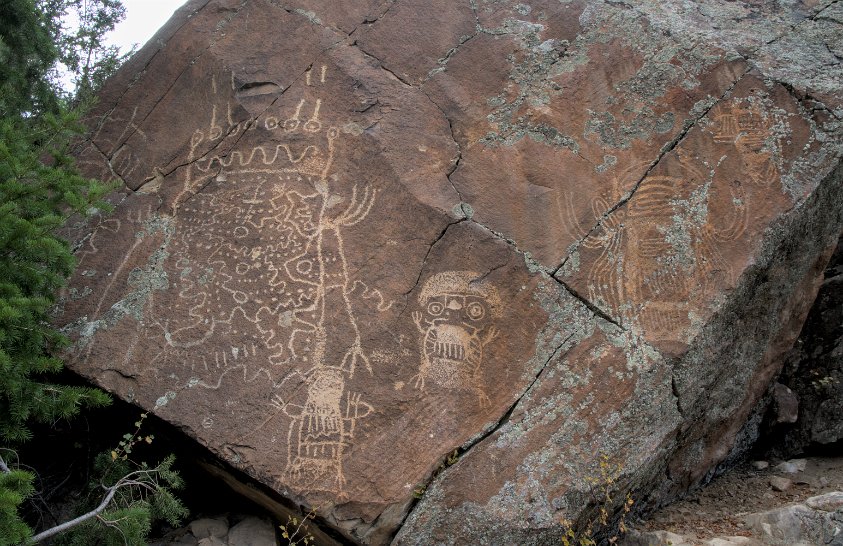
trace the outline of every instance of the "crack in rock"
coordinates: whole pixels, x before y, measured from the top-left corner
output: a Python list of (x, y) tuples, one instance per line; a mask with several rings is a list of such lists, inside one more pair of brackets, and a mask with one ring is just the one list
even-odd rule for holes
[[(578, 333), (575, 331), (568, 335), (551, 353), (536, 373), (532, 381), (522, 391), (496, 422), (480, 433), (472, 438), (452, 452), (445, 453), (439, 460), (440, 462), (427, 480), (422, 483), (417, 490), (421, 491), (420, 495), (414, 498), (406, 513), (397, 527), (393, 536), (398, 534), (419, 503), (430, 486), (440, 475), (450, 467), (458, 465), (464, 455), (476, 446), (491, 436), (507, 424), (518, 405), (534, 388), (550, 363), (560, 352), (565, 345)], [(456, 461), (450, 462), (455, 455)]]
[(453, 226), (468, 220), (465, 218), (460, 218), (447, 224), (441, 231), (429, 246), (422, 261), (417, 278), (413, 286), (401, 295), (406, 296), (413, 292), (418, 286), (429, 256), (433, 249), (444, 237), (449, 229)]
[(551, 278), (563, 287), (568, 293), (579, 301), (596, 315), (624, 331), (628, 331), (623, 326), (620, 321), (614, 318), (608, 313), (603, 310), (598, 306), (581, 295), (567, 284), (556, 277), (551, 275)]

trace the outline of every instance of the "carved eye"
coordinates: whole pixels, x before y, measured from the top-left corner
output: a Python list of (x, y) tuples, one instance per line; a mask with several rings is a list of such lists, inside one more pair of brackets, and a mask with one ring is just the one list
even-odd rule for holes
[(485, 308), (481, 303), (477, 302), (471, 302), (467, 307), (466, 311), (469, 318), (473, 320), (479, 320), (483, 318), (485, 314)]
[(427, 310), (430, 314), (436, 316), (440, 315), (444, 311), (444, 307), (443, 303), (437, 301), (429, 302)]

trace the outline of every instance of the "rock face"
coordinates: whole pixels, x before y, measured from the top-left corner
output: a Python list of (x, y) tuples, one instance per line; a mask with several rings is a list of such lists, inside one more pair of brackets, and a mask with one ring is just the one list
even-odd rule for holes
[(795, 418), (782, 420), (780, 404), (775, 405), (767, 423), (769, 438), (774, 453), (785, 456), (801, 453), (810, 448), (834, 443), (843, 439), (843, 239), (842, 237), (826, 270), (823, 283), (794, 349), (789, 353), (780, 380), (788, 387), (777, 383), (777, 387), (791, 390), (797, 411), (786, 411)]
[(843, 3), (647, 2), (556, 1), (510, 2), (192, 0), (106, 85), (77, 156), (88, 174), (121, 182), (114, 213), (78, 230), (78, 269), (56, 318), (75, 342), (68, 356), (71, 368), (169, 421), (294, 504), (315, 508), (326, 527), (345, 540), (368, 544), (556, 543), (561, 521), (587, 517), (591, 485), (604, 455), (622, 469), (615, 485), (644, 505), (660, 502), (701, 480), (736, 447), (738, 432), (780, 368), (779, 357), (795, 341), (841, 227)]

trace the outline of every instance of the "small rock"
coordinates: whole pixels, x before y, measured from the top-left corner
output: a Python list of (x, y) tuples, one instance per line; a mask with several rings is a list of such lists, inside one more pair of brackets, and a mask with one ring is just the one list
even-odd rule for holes
[(624, 546), (690, 546), (690, 542), (683, 536), (670, 532), (661, 530), (659, 531), (641, 532), (633, 530), (624, 538)]
[(186, 545), (196, 545), (196, 538), (185, 528), (181, 528), (179, 529), (173, 530), (154, 542), (150, 542), (147, 546), (163, 546)]
[(799, 400), (797, 396), (791, 389), (784, 385), (776, 382), (773, 388), (773, 407), (775, 414), (776, 423), (780, 424), (785, 423), (794, 423), (798, 421), (799, 407)]
[(213, 536), (203, 538), (198, 541), (197, 546), (227, 546), (227, 542), (223, 538), (214, 536)]
[(791, 461), (785, 461), (775, 466), (774, 469), (775, 470), (782, 473), (793, 474), (799, 472), (798, 466)]
[(825, 512), (834, 512), (843, 509), (843, 492), (836, 491), (808, 498), (804, 503), (811, 508)]
[(181, 546), (197, 546), (198, 542), (195, 536), (188, 532), (183, 535), (169, 544), (174, 545)]
[(820, 487), (824, 487), (828, 486), (830, 482), (829, 481), (825, 476), (821, 476), (819, 479), (819, 483)]
[(770, 484), (775, 491), (783, 492), (788, 490), (792, 485), (791, 480), (778, 476), (773, 476), (770, 480)]
[(759, 546), (763, 543), (748, 537), (740, 536), (729, 536), (725, 537), (717, 537), (705, 542), (705, 546)]
[(805, 470), (807, 466), (807, 459), (793, 459), (786, 462), (793, 464), (796, 467), (797, 471), (801, 472), (805, 471)]
[(227, 542), (229, 546), (276, 546), (276, 540), (274, 525), (268, 520), (255, 517), (248, 517), (230, 529)]
[(807, 538), (803, 526), (803, 521), (810, 521), (812, 511), (804, 505), (797, 504), (764, 512), (748, 515), (745, 519), (750, 528), (761, 534), (762, 544), (781, 544), (794, 545), (803, 541)]
[(193, 535), (199, 539), (210, 537), (216, 537), (220, 538), (224, 537), (228, 534), (229, 528), (227, 520), (223, 517), (217, 518), (201, 518), (190, 523), (188, 527)]
[(768, 468), (770, 464), (766, 461), (762, 461), (758, 460), (760, 461), (753, 461), (752, 464), (753, 468), (757, 470), (763, 470)]

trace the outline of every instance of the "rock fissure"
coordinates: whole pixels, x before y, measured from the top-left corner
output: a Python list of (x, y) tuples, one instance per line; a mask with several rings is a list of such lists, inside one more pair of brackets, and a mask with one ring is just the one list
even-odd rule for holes
[[(827, 43), (824, 43), (825, 48), (829, 54), (830, 53), (837, 61), (843, 61), (843, 57), (842, 57), (835, 52)], [(836, 66), (837, 63), (830, 63), (829, 66)]]
[(445, 70), (448, 64), (451, 59), (463, 45), (467, 43), (476, 37), (482, 32), (476, 31), (469, 35), (461, 37), (457, 45), (456, 45), (446, 52), (445, 56), (437, 60), (437, 67), (430, 70), (422, 82), (424, 84), (437, 74)]
[(438, 104), (428, 96), (429, 101), (436, 106), (448, 123), (451, 138), (457, 147), (457, 153), (454, 159), (450, 160), (453, 164), (452, 166), (446, 174), (446, 178), (458, 196), (462, 212), (465, 216), (469, 216), (464, 209), (465, 202), (462, 194), (456, 185), (452, 178), (452, 176), (460, 166), (462, 161), (462, 148), (455, 135), (452, 122)]
[(355, 47), (365, 55), (373, 59), (378, 63), (378, 67), (388, 73), (395, 79), (407, 87), (418, 89), (418, 88), (401, 77), (388, 67), (384, 63), (382, 60), (373, 54), (367, 51), (359, 44), (357, 40), (355, 40), (350, 44)]
[(550, 274), (546, 269), (535, 262), (529, 252), (520, 249), (515, 241), (507, 237), (503, 234), (494, 230), (473, 218), (463, 218), (469, 221), (476, 225), (496, 238), (508, 244), (516, 253), (521, 255), (534, 266), (541, 270), (543, 274)]
[[(822, 112), (832, 117), (837, 121), (843, 121), (843, 110), (840, 115), (834, 110), (825, 105), (822, 101), (807, 91), (799, 91), (791, 84), (781, 81), (773, 79), (775, 83), (780, 85), (787, 90), (790, 95), (797, 101), (802, 109), (812, 118), (818, 112)], [(809, 101), (813, 104), (807, 104), (806, 101)]]
[(111, 372), (116, 374), (125, 379), (131, 380), (135, 380), (138, 378), (138, 374), (128, 373), (121, 369), (112, 367), (103, 368), (102, 372)]
[(447, 224), (440, 232), (429, 246), (422, 260), (416, 280), (411, 288), (403, 293), (405, 297), (414, 291), (418, 287), (428, 259), (433, 249), (445, 236), (448, 230), (453, 226), (461, 223), (467, 220), (466, 218), (460, 218)]
[[(544, 373), (548, 365), (559, 353), (565, 345), (575, 336), (577, 332), (572, 332), (554, 349), (536, 373), (529, 385), (525, 387), (512, 404), (511, 403), (496, 422), (461, 446), (452, 451), (447, 452), (439, 458), (440, 463), (427, 479), (417, 489), (421, 494), (416, 496), (404, 516), (400, 524), (396, 529), (393, 537), (398, 534), (403, 526), (427, 491), (431, 484), (444, 472), (453, 466), (458, 466), (464, 455), (476, 446), (488, 438), (507, 424), (518, 405), (530, 392)], [(453, 462), (448, 462), (453, 458), (457, 459)]]
[(361, 24), (373, 25), (380, 21), (398, 2), (398, 0), (392, 0), (385, 10), (384, 10), (375, 18), (370, 20), (364, 19)]
[(596, 315), (626, 332), (626, 329), (620, 321), (620, 320), (614, 318), (608, 313), (603, 310), (597, 305), (587, 299), (580, 294), (563, 281), (552, 275), (548, 276), (564, 288), (568, 293), (579, 301), (584, 305), (592, 312)]
[(671, 389), (672, 393), (676, 400), (676, 407), (677, 411), (684, 421), (685, 417), (685, 413), (682, 406), (679, 388), (675, 375), (672, 375), (671, 380)]
[(153, 175), (146, 177), (137, 188), (133, 190), (128, 186), (125, 187), (134, 193), (140, 192), (143, 193), (145, 188), (155, 183), (159, 185), (164, 182), (163, 181), (165, 175), (159, 170), (157, 168), (153, 170)]
[(554, 349), (542, 365), (531, 382), (508, 408), (494, 426), (484, 433), (480, 437), (464, 448), (464, 452), (466, 452), (499, 430), (508, 423), (514, 411), (522, 400), (529, 394), (542, 376), (550, 363), (560, 352), (565, 345), (578, 333), (576, 331), (571, 333), (561, 341), (559, 345)]
[(310, 24), (321, 28), (333, 31), (338, 30), (326, 26), (321, 21), (313, 12), (308, 12), (301, 8), (290, 8), (277, 4), (273, 4), (280, 8), (290, 15), (302, 18)]
[(347, 39), (356, 32), (360, 25), (353, 26), (352, 31), (346, 32), (336, 27), (332, 27), (325, 24), (312, 12), (308, 12), (300, 8), (290, 8), (280, 4), (277, 0), (272, 0), (272, 5), (286, 12), (287, 14), (303, 18), (309, 23), (313, 25), (337, 34), (340, 34), (344, 37), (339, 41), (341, 42)]
[(843, 0), (833, 0), (827, 4), (807, 19), (811, 20), (815, 20), (820, 18), (824, 18), (822, 14), (827, 10), (832, 7), (839, 3)]
[[(251, 117), (238, 122), (229, 127), (225, 135), (216, 142), (213, 147), (199, 157), (191, 159), (185, 162), (177, 164), (159, 175), (165, 178), (171, 175), (179, 169), (192, 165), (209, 157), (219, 149), (235, 131), (241, 131), (235, 141), (221, 154), (215, 154), (220, 157), (225, 157), (236, 145), (247, 131), (253, 127), (257, 117)], [(155, 180), (156, 176), (152, 176), (144, 180), (138, 190), (145, 185)]]
[(130, 187), (123, 178), (115, 170), (112, 163), (110, 158), (105, 154), (99, 146), (94, 140), (90, 140), (90, 142), (93, 147), (102, 157), (108, 167), (109, 171), (113, 177), (117, 179), (125, 188), (133, 192), (137, 190)]
[(511, 262), (507, 259), (506, 261), (489, 269), (484, 273), (480, 276), (469, 281), (469, 286), (481, 283), (493, 273), (501, 269)]
[(174, 209), (173, 214), (176, 214), (179, 208), (181, 208), (186, 205), (197, 196), (201, 195), (208, 186), (215, 182), (222, 170), (222, 165), (219, 164), (216, 173), (212, 176), (207, 177), (205, 181), (183, 201), (174, 204)]
[(800, 27), (808, 22), (813, 22), (817, 20), (827, 19), (821, 16), (823, 12), (840, 2), (842, 0), (834, 0), (832, 1), (810, 16), (801, 21), (795, 23), (789, 26), (790, 27), (764, 43), (764, 45), (768, 46), (772, 45), (790, 35)]

